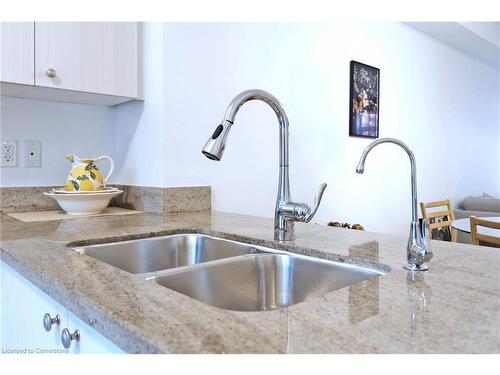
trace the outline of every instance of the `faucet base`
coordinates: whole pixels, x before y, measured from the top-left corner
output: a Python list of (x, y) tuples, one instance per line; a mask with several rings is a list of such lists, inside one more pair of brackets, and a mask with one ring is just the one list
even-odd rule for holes
[(293, 241), (295, 238), (295, 225), (294, 221), (290, 220), (289, 221), (285, 215), (285, 212), (278, 204), (275, 210), (274, 229), (274, 241)]
[(408, 264), (402, 267), (405, 269), (413, 272), (416, 271), (427, 271), (428, 269), (429, 268), (425, 265), (424, 264), (420, 265), (410, 264)]
[(274, 240), (277, 241), (281, 242), (284, 241), (291, 241), (295, 240), (294, 231), (292, 227), (292, 230), (287, 230), (275, 229), (274, 234)]

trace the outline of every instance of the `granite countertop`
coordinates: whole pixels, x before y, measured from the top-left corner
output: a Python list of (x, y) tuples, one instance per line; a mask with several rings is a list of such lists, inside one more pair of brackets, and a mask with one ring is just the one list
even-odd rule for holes
[[(5, 214), (1, 214), (1, 259), (53, 298), (126, 351), (132, 353), (494, 353), (500, 353), (500, 249), (432, 241), (434, 256), (428, 272), (412, 274), (402, 268), (405, 258), (407, 237), (342, 229), (302, 223), (296, 224), (296, 240), (285, 245), (273, 241), (272, 219), (205, 211), (193, 213), (171, 214), (147, 214), (28, 223), (18, 221)], [(365, 281), (280, 310), (257, 312), (241, 312), (225, 310), (210, 306), (74, 251), (66, 245), (75, 241), (103, 242), (181, 232), (196, 232), (243, 241), (318, 257), (375, 263), (392, 270), (386, 275)]]

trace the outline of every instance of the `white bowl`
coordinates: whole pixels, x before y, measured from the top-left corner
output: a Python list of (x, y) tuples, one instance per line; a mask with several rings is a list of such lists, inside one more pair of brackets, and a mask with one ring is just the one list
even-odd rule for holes
[(114, 187), (106, 187), (102, 190), (90, 191), (70, 191), (66, 190), (66, 187), (61, 187), (57, 188), (53, 188), (50, 193), (65, 194), (76, 194), (74, 195), (83, 194), (96, 194), (96, 193), (100, 194), (104, 193), (115, 192), (119, 190), (118, 188)]
[(109, 193), (79, 194), (61, 194), (44, 192), (43, 194), (56, 200), (60, 207), (70, 215), (82, 215), (99, 214), (108, 206), (111, 199), (116, 196), (122, 193), (124, 191), (118, 190)]

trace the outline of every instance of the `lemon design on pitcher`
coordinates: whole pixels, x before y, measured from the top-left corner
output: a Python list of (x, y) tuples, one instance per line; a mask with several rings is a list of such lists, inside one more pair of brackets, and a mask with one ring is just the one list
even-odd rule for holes
[[(68, 154), (65, 158), (74, 164), (67, 178), (66, 189), (69, 191), (93, 191), (102, 190), (105, 186), (105, 184), (108, 180), (113, 170), (114, 164), (112, 159), (108, 156), (103, 156), (93, 159), (81, 159), (72, 154)], [(108, 175), (104, 178), (95, 163), (103, 159), (107, 159), (111, 165)]]

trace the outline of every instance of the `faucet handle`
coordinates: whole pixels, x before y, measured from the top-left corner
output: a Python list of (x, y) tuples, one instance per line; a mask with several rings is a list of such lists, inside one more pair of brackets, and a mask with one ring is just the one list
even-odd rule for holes
[(423, 257), (424, 255), (424, 261), (426, 262), (430, 261), (433, 257), (433, 254), (431, 250), (430, 239), (431, 236), (430, 231), (430, 223), (429, 219), (424, 218), (423, 221), (422, 233), (424, 252)]
[(314, 204), (310, 211), (309, 212), (305, 217), (304, 221), (307, 223), (310, 222), (315, 215), (318, 209), (322, 199), (323, 194), (327, 186), (327, 184), (326, 183), (322, 183), (319, 187), (317, 193), (315, 197)]
[(431, 250), (430, 243), (430, 224), (429, 220), (424, 218), (422, 221), (422, 227), (421, 231), (422, 235), (421, 242), (413, 246), (409, 251), (409, 256), (412, 260), (405, 268), (413, 271), (418, 270), (427, 270), (427, 267), (422, 264), (428, 262), (433, 258), (433, 254)]
[(430, 250), (430, 224), (429, 219), (425, 218), (422, 221), (422, 236), (424, 249), (429, 250)]

